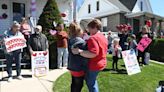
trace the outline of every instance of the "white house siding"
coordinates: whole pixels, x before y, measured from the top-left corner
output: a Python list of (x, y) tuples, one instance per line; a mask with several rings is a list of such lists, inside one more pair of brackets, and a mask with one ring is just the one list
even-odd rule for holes
[(134, 13), (142, 11), (141, 10), (141, 1), (143, 2), (143, 11), (146, 12), (144, 11), (148, 12), (153, 13), (149, 0), (141, 0), (137, 0), (137, 1), (132, 11)]
[[(66, 17), (63, 17), (64, 22), (68, 24), (73, 21), (73, 8), (72, 10), (73, 6), (72, 8), (73, 3), (71, 2), (74, 0), (56, 0), (57, 6), (58, 4), (58, 8), (60, 12), (61, 13), (65, 13), (66, 15)], [(39, 18), (41, 13), (42, 13), (44, 7), (47, 1), (48, 0), (36, 0), (37, 2), (37, 17)]]
[[(39, 18), (41, 13), (42, 13), (44, 7), (47, 2), (47, 0), (36, 0), (37, 4), (36, 7), (37, 5), (37, 13), (36, 13), (38, 18)], [(30, 1), (31, 0), (29, 0), (29, 1)], [(30, 8), (30, 7), (29, 6), (29, 8)]]
[(0, 34), (1, 34), (6, 30), (9, 25), (10, 27), (10, 20), (11, 16), (10, 12), (9, 8), (10, 10), (10, 1), (8, 0), (0, 0), (0, 8), (2, 4), (6, 4), (8, 7), (8, 9), (4, 10), (1, 8), (0, 9), (0, 15), (1, 17), (3, 13), (5, 13), (9, 16), (8, 17), (7, 19), (0, 19)]
[(7, 5), (7, 9), (6, 10), (2, 10), (2, 8), (0, 8), (0, 16), (4, 13), (5, 13), (9, 16), (8, 17), (7, 19), (1, 19), (0, 22), (0, 34), (3, 34), (5, 30), (8, 30), (11, 26), (13, 22), (13, 2), (20, 3), (24, 3), (25, 5), (25, 16), (28, 16), (30, 13), (30, 0), (0, 0), (0, 7), (2, 4), (6, 4)]
[(56, 1), (58, 5), (59, 10), (61, 13), (65, 13), (66, 15), (66, 17), (63, 17), (64, 22), (67, 24), (68, 24), (73, 21), (73, 0), (56, 0)]
[[(78, 16), (79, 20), (89, 18), (101, 17), (111, 14), (118, 12), (119, 12), (119, 8), (114, 5), (107, 0), (85, 0), (84, 4), (83, 4), (78, 13)], [(96, 6), (97, 8), (96, 2), (99, 1), (100, 6), (99, 7), (99, 11), (97, 11), (97, 10)], [(91, 6), (91, 13), (88, 13), (88, 7), (89, 3)]]

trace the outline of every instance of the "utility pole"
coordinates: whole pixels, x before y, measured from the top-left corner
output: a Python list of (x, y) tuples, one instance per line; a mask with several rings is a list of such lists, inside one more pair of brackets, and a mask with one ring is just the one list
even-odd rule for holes
[(73, 3), (73, 21), (76, 22), (77, 22), (77, 0), (74, 0)]

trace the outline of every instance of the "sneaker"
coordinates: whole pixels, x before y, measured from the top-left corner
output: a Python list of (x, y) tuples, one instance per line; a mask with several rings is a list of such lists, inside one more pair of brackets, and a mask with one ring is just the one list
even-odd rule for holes
[(21, 76), (17, 76), (17, 79), (22, 80), (24, 78)]
[(14, 79), (11, 77), (10, 77), (8, 78), (8, 82), (10, 82)]
[(57, 69), (62, 69), (62, 67), (57, 67)]
[(59, 67), (58, 69), (63, 69), (63, 67)]

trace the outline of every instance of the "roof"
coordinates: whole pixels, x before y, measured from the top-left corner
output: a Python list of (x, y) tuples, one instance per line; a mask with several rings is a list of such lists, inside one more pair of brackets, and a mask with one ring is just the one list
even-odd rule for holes
[[(102, 10), (101, 8), (101, 10), (97, 12), (93, 12), (89, 14), (87, 14), (89, 13), (83, 14), (87, 11), (83, 9), (87, 9), (86, 6), (90, 0), (87, 0), (85, 0), (79, 11), (78, 16), (78, 21), (82, 20), (80, 19), (93, 18), (91, 17), (96, 18), (105, 17), (111, 15), (119, 13), (129, 13), (130, 11), (127, 7), (122, 4), (119, 0), (100, 0), (107, 5), (109, 5), (105, 7), (105, 10)], [(91, 0), (92, 1), (94, 2), (96, 0)]]
[(110, 2), (115, 5), (115, 6), (119, 8), (120, 12), (122, 11), (125, 12), (129, 12), (131, 11), (118, 0), (107, 0)]
[(130, 11), (132, 11), (137, 1), (138, 0), (128, 0), (128, 3), (127, 0), (119, 0), (122, 4), (126, 6)]
[(125, 15), (129, 18), (131, 18), (139, 16), (144, 16), (142, 15), (152, 18), (156, 18), (156, 19), (164, 21), (164, 17), (151, 13), (147, 12), (136, 12), (138, 13), (133, 13), (127, 14)]

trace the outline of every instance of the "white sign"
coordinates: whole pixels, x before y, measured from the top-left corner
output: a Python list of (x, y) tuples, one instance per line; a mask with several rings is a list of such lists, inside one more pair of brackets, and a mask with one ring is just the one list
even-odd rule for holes
[(122, 54), (123, 58), (127, 71), (128, 75), (131, 75), (141, 72), (137, 59), (136, 55), (134, 50), (125, 50), (127, 51), (122, 51)]
[(21, 49), (27, 46), (26, 43), (26, 38), (25, 40), (24, 36), (16, 36), (12, 37), (4, 39), (5, 44), (7, 52), (10, 52)]
[(49, 53), (46, 51), (34, 51), (32, 55), (31, 54), (32, 66), (32, 74), (37, 77), (39, 77), (47, 75), (47, 74), (49, 70)]

